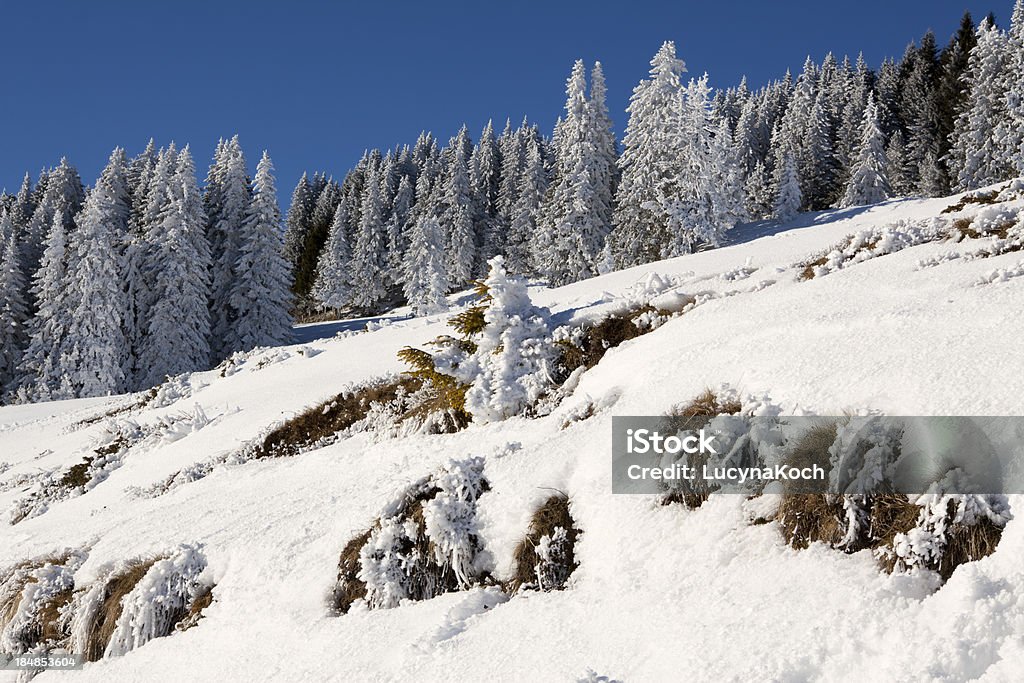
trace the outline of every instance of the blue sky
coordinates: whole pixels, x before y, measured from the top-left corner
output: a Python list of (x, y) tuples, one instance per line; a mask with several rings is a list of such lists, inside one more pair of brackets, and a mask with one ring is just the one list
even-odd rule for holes
[(633, 0), (604, 7), (592, 2), (370, 2), (284, 1), (66, 2), (60, 0), (44, 3), (0, 2), (0, 93), (0, 187), (16, 189), (26, 169), (34, 175), (66, 155), (91, 184), (116, 144), (136, 154), (152, 135), (158, 144), (190, 142), (203, 176), (217, 138), (239, 133), (252, 167), (265, 147), (276, 163), (280, 195), (286, 199), (302, 170), (323, 170), (341, 177), (366, 148), (413, 142), (420, 129), (430, 129), (444, 142), (466, 121), (475, 137), (488, 118), (517, 121), (526, 115), (548, 133), (563, 104), (564, 81), (575, 58), (603, 61), (612, 116), (620, 132), (625, 123), (624, 108), (634, 84), (646, 74), (649, 60), (663, 40), (674, 40), (691, 73), (709, 72), (713, 86), (733, 86), (744, 73), (753, 85), (798, 69), (808, 53), (818, 62), (830, 50), (838, 54), (863, 52), (873, 67), (885, 56), (899, 56), (907, 43), (931, 27), (944, 45), (967, 8), (978, 19), (991, 10), (1004, 27), (1012, 8), (1012, 0), (902, 0), (896, 1), (748, 3)]

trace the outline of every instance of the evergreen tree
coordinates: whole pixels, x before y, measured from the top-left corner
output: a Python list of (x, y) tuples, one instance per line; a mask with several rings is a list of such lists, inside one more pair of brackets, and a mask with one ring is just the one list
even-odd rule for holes
[(887, 169), (887, 160), (884, 147), (884, 137), (880, 129), (877, 108), (874, 102), (873, 96), (869, 96), (862, 126), (861, 144), (842, 203), (846, 207), (879, 203), (892, 196), (892, 190), (889, 183)]
[(916, 184), (916, 191), (925, 196), (938, 196), (944, 193), (946, 184), (944, 174), (938, 163), (939, 153), (938, 129), (939, 109), (937, 100), (940, 71), (935, 36), (930, 30), (923, 38), (919, 47), (912, 53), (907, 77), (902, 89), (902, 105), (907, 127), (907, 151)]
[(447, 236), (448, 248), (448, 259), (447, 270), (453, 287), (460, 287), (469, 282), (473, 275), (476, 258), (476, 247), (473, 229), (473, 206), (469, 175), (469, 165), (468, 134), (464, 125), (458, 135), (452, 141), (448, 150), (449, 159), (446, 180), (440, 205), (440, 215), (439, 220)]
[(31, 290), (38, 309), (29, 322), (29, 341), (19, 367), (18, 395), (21, 401), (41, 401), (73, 398), (74, 388), (70, 377), (60, 365), (66, 348), (68, 327), (76, 303), (69, 285), (67, 233), (61, 211), (57, 210), (52, 214), (52, 221), (39, 267), (34, 276)]
[(674, 145), (673, 113), (678, 107), (681, 87), (679, 77), (686, 70), (684, 62), (676, 58), (675, 43), (665, 42), (651, 61), (650, 78), (643, 81), (634, 89), (627, 110), (629, 117), (623, 142), (624, 149), (618, 162), (621, 176), (616, 195), (611, 253), (619, 268), (660, 259), (668, 237), (667, 216), (657, 208), (659, 187), (664, 179), (678, 175), (679, 151)]
[(26, 329), (28, 318), (28, 311), (24, 296), (26, 284), (22, 270), (14, 222), (8, 212), (3, 212), (0, 216), (0, 399), (18, 377), (18, 368), (28, 339)]
[(782, 158), (780, 166), (782, 170), (774, 207), (774, 217), (779, 220), (790, 220), (798, 214), (803, 203), (795, 159), (790, 153)]
[(548, 174), (543, 158), (539, 141), (532, 138), (527, 143), (526, 159), (519, 183), (519, 193), (513, 208), (508, 240), (506, 262), (510, 272), (523, 275), (539, 272), (540, 266), (543, 262), (544, 250), (550, 248), (550, 244), (544, 244), (539, 238), (538, 226), (541, 219), (541, 207), (548, 185)]
[(196, 182), (194, 162), (187, 146), (177, 155), (173, 175), (166, 184), (165, 201), (150, 229), (152, 248), (152, 279), (154, 291), (153, 303), (149, 312), (147, 333), (143, 343), (142, 357), (144, 361), (142, 382), (151, 386), (161, 383), (165, 377), (208, 367), (210, 360), (210, 277), (211, 255), (205, 232), (206, 222), (201, 195)]
[(504, 234), (497, 220), (501, 165), (500, 153), (494, 133), (492, 122), (489, 120), (482, 133), (479, 141), (472, 154), (470, 162), (470, 176), (471, 190), (474, 201), (474, 228), (475, 240), (478, 248), (476, 270), (478, 275), (486, 274), (487, 260), (504, 250)]
[(506, 122), (505, 130), (499, 138), (499, 147), (501, 155), (501, 174), (497, 204), (497, 220), (501, 230), (506, 231), (506, 238), (510, 238), (507, 232), (511, 226), (513, 211), (519, 195), (519, 183), (526, 161), (526, 146), (529, 136), (529, 129), (525, 118), (520, 128), (512, 131), (510, 121)]
[(1007, 37), (985, 19), (978, 28), (977, 44), (971, 53), (964, 79), (969, 94), (966, 109), (958, 116), (952, 139), (952, 147), (949, 157), (950, 170), (954, 175), (954, 186), (958, 192), (978, 188), (1009, 178), (1012, 170), (999, 132), (1007, 120), (1005, 85), (1007, 81)]
[(999, 127), (997, 132), (1004, 158), (1017, 175), (1024, 175), (1024, 0), (1017, 0), (1012, 15), (1010, 28), (1006, 39), (1007, 43), (1005, 94), (1006, 117)]
[(350, 303), (353, 293), (353, 285), (349, 271), (352, 255), (348, 235), (349, 215), (347, 202), (341, 202), (337, 208), (327, 241), (319, 262), (317, 276), (312, 292), (314, 298), (324, 306), (336, 309), (342, 309)]
[(30, 175), (26, 172), (21, 186), (9, 210), (9, 217), (11, 221), (12, 234), (16, 241), (20, 242), (31, 220), (35, 207), (32, 184)]
[(607, 101), (607, 88), (601, 63), (595, 62), (591, 75), (590, 98), (588, 104), (588, 114), (590, 118), (590, 133), (593, 139), (595, 159), (594, 166), (595, 179), (594, 183), (598, 201), (597, 206), (605, 235), (611, 231), (613, 220), (614, 195), (618, 185), (618, 153), (613, 124), (608, 112)]
[[(40, 266), (40, 260), (45, 247), (48, 233), (52, 227), (55, 215), (59, 216), (65, 237), (74, 230), (74, 216), (80, 211), (84, 197), (84, 190), (77, 170), (68, 163), (66, 159), (62, 159), (60, 165), (46, 176), (45, 184), (41, 178), (39, 186), (44, 194), (36, 201), (37, 205), (22, 238), (22, 252), (24, 272), (34, 274)], [(30, 298), (30, 311), (36, 304), (37, 300), (33, 294)]]
[(909, 196), (913, 194), (916, 186), (913, 179), (913, 175), (908, 168), (910, 162), (907, 152), (902, 131), (896, 130), (893, 134), (886, 148), (886, 155), (889, 171), (890, 183), (895, 196)]
[(379, 176), (379, 164), (372, 164), (368, 169), (361, 205), (361, 214), (351, 262), (351, 278), (354, 285), (351, 298), (354, 306), (364, 312), (374, 312), (386, 301), (388, 294), (386, 283), (387, 260), (386, 255), (386, 242), (381, 203)]
[(244, 154), (236, 135), (223, 148), (219, 162), (219, 209), (216, 223), (208, 230), (210, 254), (212, 261), (210, 312), (210, 348), (215, 360), (222, 359), (243, 348), (237, 325), (240, 313), (234, 304), (232, 291), (241, 274), (238, 269), (241, 251), (242, 225), (251, 201), (251, 193)]
[(311, 224), (313, 208), (313, 203), (310, 183), (307, 175), (304, 171), (292, 194), (290, 207), (287, 214), (284, 253), (293, 270), (297, 268), (303, 245)]
[(753, 219), (757, 220), (770, 217), (773, 212), (773, 199), (771, 191), (772, 186), (770, 178), (763, 162), (758, 160), (747, 178), (745, 186), (746, 209), (749, 216)]
[(231, 305), (239, 313), (232, 336), (237, 340), (238, 350), (248, 350), (256, 347), (287, 344), (292, 338), (292, 321), (289, 314), (290, 300), (288, 262), (284, 259), (280, 212), (278, 208), (272, 162), (265, 150), (253, 181), (252, 197), (241, 226), (239, 256), (236, 267), (236, 279), (231, 290)]
[(424, 217), (417, 222), (411, 236), (411, 242), (404, 261), (404, 294), (414, 314), (418, 316), (433, 314), (444, 310), (448, 307), (445, 296), (450, 287), (447, 276), (444, 252), (444, 241), (440, 226), (436, 218)]
[(69, 272), (70, 285), (75, 291), (76, 307), (69, 322), (68, 339), (61, 361), (79, 396), (101, 396), (119, 393), (125, 390), (128, 346), (122, 317), (128, 308), (127, 294), (121, 283), (125, 272), (122, 244), (128, 233), (128, 223), (131, 207), (126, 178), (128, 162), (123, 149), (118, 148), (113, 151), (106, 167), (87, 198), (83, 209), (77, 219), (77, 229), (72, 240), (75, 254), (74, 270)]
[(951, 185), (957, 184), (957, 171), (949, 166), (952, 159), (950, 155), (957, 118), (968, 106), (969, 86), (966, 81), (970, 55), (977, 43), (976, 28), (969, 12), (965, 12), (958, 29), (947, 46), (942, 52), (940, 58), (941, 70), (937, 98), (938, 115), (937, 124), (938, 151)]
[(404, 257), (410, 241), (410, 234), (414, 226), (410, 226), (410, 219), (415, 201), (414, 187), (409, 175), (403, 175), (399, 181), (392, 202), (390, 215), (387, 221), (386, 227), (389, 282), (396, 285), (402, 281)]

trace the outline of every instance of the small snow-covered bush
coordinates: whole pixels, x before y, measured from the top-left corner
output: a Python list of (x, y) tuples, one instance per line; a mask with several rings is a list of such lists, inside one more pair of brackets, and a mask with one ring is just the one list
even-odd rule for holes
[(511, 594), (523, 589), (547, 591), (564, 589), (569, 578), (578, 565), (575, 556), (575, 545), (580, 532), (571, 515), (568, 496), (557, 494), (547, 499), (535, 512), (531, 519), (528, 534), (517, 546), (514, 552), (514, 568), (512, 577), (506, 584), (506, 588)]
[(196, 602), (209, 594), (209, 587), (199, 578), (207, 564), (200, 546), (182, 545), (166, 556), (122, 562), (108, 568), (105, 577), (77, 595), (73, 605), (74, 614), (70, 626), (70, 650), (83, 655), (87, 661), (96, 661), (105, 656), (121, 656), (155, 638), (171, 635), (182, 622), (197, 619), (194, 608)]
[(24, 654), (40, 647), (51, 649), (65, 646), (67, 638), (67, 606), (71, 599), (74, 588), (74, 572), (85, 559), (84, 553), (69, 551), (62, 554), (23, 562), (0, 575), (0, 651), (15, 654)]
[(347, 544), (340, 558), (338, 580), (334, 592), (334, 608), (343, 614), (361, 600), (368, 608), (394, 608), (404, 600), (426, 600), (443, 593), (466, 589), (478, 583), (480, 578), (476, 565), (481, 549), (477, 535), (476, 520), (477, 498), (489, 488), (483, 473), (484, 458), (473, 458), (449, 461), (439, 472), (414, 482), (386, 507), (368, 531), (358, 535)]

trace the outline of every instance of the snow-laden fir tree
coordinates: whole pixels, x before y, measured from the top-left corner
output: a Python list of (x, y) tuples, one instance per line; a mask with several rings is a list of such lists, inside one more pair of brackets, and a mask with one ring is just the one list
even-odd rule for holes
[(939, 110), (937, 100), (940, 71), (935, 36), (930, 30), (922, 39), (921, 44), (910, 54), (909, 72), (901, 90), (902, 106), (907, 132), (906, 142), (909, 164), (908, 168), (913, 175), (917, 193), (926, 196), (939, 196), (945, 193), (946, 180), (938, 159), (939, 152), (938, 129)]
[(614, 195), (618, 180), (618, 152), (613, 123), (609, 115), (607, 104), (607, 86), (600, 61), (594, 63), (591, 74), (590, 97), (588, 103), (588, 114), (590, 118), (590, 135), (592, 136), (595, 156), (595, 185), (598, 201), (598, 209), (601, 214), (601, 221), (606, 228), (606, 234), (611, 231), (613, 218)]
[(489, 120), (481, 134), (478, 144), (474, 149), (470, 161), (470, 176), (471, 192), (474, 199), (474, 230), (478, 247), (476, 270), (482, 276), (486, 271), (488, 260), (504, 250), (504, 234), (496, 218), (500, 183), (501, 161), (500, 153), (493, 129), (493, 123)]
[(354, 306), (365, 312), (375, 311), (387, 298), (387, 266), (385, 226), (381, 204), (379, 174), (379, 164), (373, 163), (367, 170), (367, 176), (361, 203), (361, 211), (350, 268), (351, 281), (353, 285), (351, 301)]
[(34, 275), (31, 290), (37, 305), (36, 313), (29, 321), (29, 341), (19, 367), (18, 398), (22, 401), (41, 401), (74, 398), (74, 389), (70, 375), (60, 364), (67, 346), (68, 327), (77, 303), (69, 286), (68, 262), (69, 258), (68, 239), (62, 214), (58, 209), (52, 216), (52, 221), (39, 267)]
[(1007, 37), (1006, 78), (1005, 82), (1006, 86), (1005, 102), (1007, 115), (998, 132), (1000, 141), (1006, 160), (1017, 175), (1024, 175), (1024, 0), (1017, 0), (1013, 10), (1009, 32)]
[[(834, 151), (836, 156), (838, 191), (851, 173), (861, 138), (862, 123), (869, 95), (873, 92), (873, 75), (862, 54), (858, 54), (855, 69), (850, 75), (847, 85), (846, 100), (843, 105)], [(832, 197), (835, 201), (841, 197)]]
[(506, 126), (498, 141), (501, 158), (501, 171), (497, 204), (497, 221), (501, 229), (507, 231), (512, 221), (512, 211), (519, 194), (519, 182), (526, 159), (526, 148), (527, 140), (531, 137), (529, 127), (525, 118), (520, 128), (513, 130), (510, 121), (506, 121)]
[(793, 155), (787, 154), (781, 161), (781, 174), (774, 206), (773, 217), (779, 220), (789, 220), (795, 217), (799, 212), (803, 203), (801, 193), (796, 161)]
[(223, 148), (219, 162), (220, 194), (219, 214), (215, 225), (210, 226), (208, 233), (212, 266), (210, 313), (211, 336), (210, 347), (215, 358), (220, 359), (244, 348), (244, 342), (238, 331), (237, 323), (240, 313), (234, 304), (232, 293), (236, 282), (240, 276), (239, 267), (242, 225), (251, 201), (251, 194), (245, 159), (238, 137), (234, 136)]
[(337, 309), (343, 309), (351, 302), (353, 285), (349, 271), (352, 254), (348, 236), (348, 204), (343, 202), (338, 204), (327, 242), (319, 260), (317, 276), (312, 292), (314, 297), (322, 306)]
[(0, 215), (0, 400), (18, 377), (18, 369), (28, 338), (26, 328), (28, 317), (28, 311), (24, 296), (26, 285), (26, 279), (23, 274), (14, 223), (9, 214), (5, 212)]
[[(585, 64), (580, 60), (575, 63), (567, 84), (566, 114), (559, 127), (556, 143), (556, 178), (544, 208), (544, 230), (547, 234), (541, 245), (545, 250), (541, 263), (541, 273), (554, 285), (561, 285), (595, 275), (597, 261), (611, 227), (609, 223), (612, 178), (607, 155), (599, 150), (612, 133), (599, 127), (608, 125), (607, 116), (593, 112), (594, 102), (587, 97)], [(598, 105), (603, 107), (603, 90)]]
[(798, 79), (786, 110), (772, 134), (773, 166), (774, 173), (773, 182), (777, 196), (782, 188), (786, 166), (784, 159), (787, 155), (792, 156), (795, 166), (802, 199), (805, 206), (818, 199), (810, 193), (818, 161), (814, 153), (816, 136), (821, 134), (814, 128), (814, 106), (816, 98), (818, 73), (817, 67), (809, 57), (805, 61), (803, 70)]
[(131, 232), (136, 235), (142, 235), (145, 231), (144, 219), (149, 195), (149, 187), (159, 156), (154, 140), (150, 138), (144, 150), (130, 161), (127, 176), (128, 189), (131, 199), (131, 209), (129, 221)]
[(75, 255), (75, 268), (69, 274), (69, 286), (75, 290), (76, 306), (69, 321), (68, 340), (61, 360), (66, 372), (70, 374), (78, 396), (86, 397), (116, 394), (125, 390), (128, 347), (122, 318), (128, 309), (127, 295), (122, 282), (125, 272), (123, 243), (127, 236), (130, 202), (127, 186), (127, 159), (123, 149), (117, 148), (87, 198), (83, 209), (77, 218), (77, 229), (71, 239)]
[(684, 62), (676, 57), (675, 44), (670, 41), (664, 43), (651, 62), (650, 76), (634, 88), (627, 110), (629, 117), (623, 142), (623, 151), (618, 162), (621, 174), (616, 196), (614, 220), (615, 229), (611, 236), (613, 257), (620, 268), (661, 259), (667, 233), (667, 217), (658, 210), (658, 189), (663, 179), (677, 175), (680, 156), (674, 137), (672, 113), (678, 105), (680, 89), (680, 74), (686, 71)]
[(446, 294), (450, 287), (446, 270), (444, 238), (440, 226), (436, 218), (428, 216), (418, 219), (411, 235), (411, 241), (404, 260), (404, 278), (403, 292), (415, 316), (429, 315), (447, 309)]
[[(22, 237), (21, 246), (24, 272), (34, 277), (38, 268), (55, 215), (60, 216), (65, 236), (74, 230), (74, 217), (79, 211), (84, 200), (84, 190), (77, 170), (62, 158), (59, 166), (48, 173), (44, 183), (42, 178), (39, 185), (43, 192)], [(30, 310), (39, 304), (34, 295), (30, 295)]]
[(1005, 127), (1007, 116), (1005, 87), (1007, 82), (1007, 39), (1002, 32), (986, 19), (977, 28), (977, 44), (970, 54), (964, 80), (968, 93), (966, 109), (958, 116), (954, 130), (949, 164), (954, 186), (957, 191), (976, 189), (1006, 179), (1011, 174), (1011, 166), (1000, 133)]
[(453, 287), (459, 288), (469, 282), (473, 276), (476, 259), (476, 245), (473, 226), (473, 201), (471, 191), (469, 171), (469, 146), (467, 129), (464, 125), (448, 148), (448, 167), (445, 184), (440, 197), (441, 211), (439, 219), (448, 241), (448, 274)]
[(166, 198), (150, 231), (150, 238), (153, 246), (151, 262), (154, 302), (149, 312), (147, 334), (143, 344), (143, 383), (154, 387), (166, 377), (207, 367), (210, 361), (210, 316), (209, 312), (211, 255), (205, 233), (206, 220), (190, 151), (187, 145), (176, 157), (176, 166), (173, 176), (166, 186)]
[(874, 204), (884, 201), (892, 196), (892, 189), (888, 180), (887, 159), (884, 146), (884, 137), (880, 129), (877, 108), (873, 96), (870, 94), (862, 123), (861, 143), (841, 205), (847, 207)]
[(307, 173), (304, 172), (293, 191), (291, 198), (291, 203), (287, 214), (284, 253), (293, 270), (297, 267), (302, 247), (309, 229), (312, 217), (313, 203), (311, 188)]
[(892, 135), (886, 148), (886, 154), (890, 183), (895, 196), (909, 196), (915, 192), (915, 185), (912, 179), (912, 175), (908, 169), (909, 161), (902, 131), (896, 130)]
[(253, 182), (252, 197), (240, 229), (239, 255), (236, 267), (236, 277), (231, 292), (231, 304), (238, 314), (233, 337), (238, 340), (238, 350), (246, 351), (259, 346), (283, 345), (292, 340), (292, 322), (289, 312), (291, 302), (289, 269), (283, 253), (283, 237), (272, 163), (268, 154), (264, 151)]
[(414, 186), (409, 175), (402, 175), (396, 188), (391, 206), (391, 210), (386, 224), (389, 283), (398, 284), (402, 282), (404, 256), (409, 244), (411, 233), (414, 227), (409, 224), (415, 201)]
[(748, 176), (745, 185), (745, 204), (748, 216), (755, 220), (771, 217), (773, 210), (772, 183), (763, 161), (758, 160)]
[(9, 214), (15, 238), (20, 242), (35, 209), (35, 203), (33, 199), (33, 189), (30, 176), (27, 172), (10, 208)]
[(506, 273), (502, 256), (491, 259), (489, 274), (484, 283), (490, 298), (489, 304), (484, 314), (485, 326), (472, 357), (467, 360), (465, 371), (474, 377), (466, 395), (466, 410), (472, 414), (475, 423), (486, 423), (503, 420), (521, 413), (538, 399), (551, 385), (550, 365), (554, 354), (549, 332), (542, 312), (531, 304), (524, 280)]
[(506, 265), (510, 272), (520, 275), (533, 274), (539, 272), (544, 256), (543, 250), (547, 248), (538, 237), (542, 203), (548, 187), (548, 174), (543, 158), (539, 141), (531, 137), (528, 142), (526, 156), (518, 187), (518, 196), (512, 208), (507, 244)]

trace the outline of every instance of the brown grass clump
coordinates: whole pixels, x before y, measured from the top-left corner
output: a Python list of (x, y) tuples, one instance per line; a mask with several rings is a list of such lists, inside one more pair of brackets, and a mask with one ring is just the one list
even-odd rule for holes
[(564, 341), (558, 343), (562, 353), (561, 364), (567, 374), (582, 366), (589, 369), (596, 365), (610, 348), (616, 347), (624, 342), (640, 336), (644, 334), (632, 320), (636, 313), (632, 312), (626, 315), (606, 317), (594, 325), (585, 328), (579, 345)]
[[(802, 468), (818, 465), (827, 472), (831, 469), (830, 456), (829, 450), (836, 439), (838, 426), (836, 422), (829, 422), (813, 426), (803, 434), (788, 454), (786, 458), (786, 464), (793, 467)], [(784, 493), (791, 494), (813, 493), (817, 490), (812, 483), (801, 480), (789, 480), (784, 483)]]
[(946, 539), (947, 543), (938, 565), (935, 569), (944, 580), (948, 580), (958, 566), (987, 556), (994, 552), (1001, 538), (1003, 528), (986, 519), (982, 519), (973, 525), (953, 524), (948, 530)]
[(944, 209), (941, 213), (952, 213), (960, 211), (964, 209), (970, 204), (988, 205), (997, 203), (998, 192), (993, 191), (985, 193), (970, 194), (963, 197), (956, 203), (951, 205)]
[(420, 388), (420, 382), (415, 378), (404, 376), (396, 380), (366, 386), (351, 392), (346, 392), (315, 406), (292, 418), (269, 433), (253, 454), (254, 459), (292, 456), (304, 449), (349, 427), (366, 416), (372, 403), (384, 403), (396, 400), (400, 393), (410, 393)]
[(802, 269), (797, 278), (800, 281), (805, 281), (813, 279), (815, 276), (815, 268), (825, 265), (828, 261), (827, 254), (823, 254), (810, 261), (802, 264), (801, 263)]
[(102, 658), (122, 612), (122, 601), (160, 558), (155, 558), (151, 560), (134, 562), (117, 574), (108, 579), (104, 588), (102, 604), (94, 616), (88, 630), (88, 637), (83, 654), (87, 662), (95, 662)]
[(365, 584), (358, 576), (360, 569), (360, 555), (362, 548), (370, 538), (371, 530), (367, 530), (351, 539), (344, 548), (340, 556), (337, 583), (333, 595), (333, 605), (336, 610), (343, 614), (348, 612), (354, 602), (366, 597), (367, 590)]
[(175, 624), (175, 630), (181, 632), (188, 630), (196, 626), (203, 617), (203, 611), (213, 603), (213, 586), (202, 586), (191, 602), (185, 615), (182, 619)]
[(525, 587), (546, 591), (563, 589), (569, 577), (578, 565), (574, 555), (575, 544), (580, 532), (571, 516), (568, 496), (560, 493), (548, 498), (535, 512), (531, 520), (528, 534), (517, 546), (514, 552), (515, 567), (512, 578), (504, 585), (507, 592), (514, 593)]
[(63, 488), (71, 489), (88, 484), (91, 478), (88, 473), (93, 457), (86, 457), (83, 462), (77, 464), (71, 467), (61, 478), (58, 485)]
[[(818, 541), (834, 546), (845, 537), (845, 514), (842, 501), (839, 497), (818, 492), (814, 493), (807, 490), (811, 483), (797, 480), (784, 482), (785, 486), (776, 516), (787, 544), (798, 549), (805, 549), (812, 543)], [(817, 465), (828, 471), (831, 467), (829, 450), (836, 438), (838, 426), (834, 421), (812, 427), (801, 436), (786, 458), (786, 465), (802, 468)]]
[[(870, 528), (869, 533), (871, 546), (876, 549), (892, 549), (897, 534), (904, 534), (916, 527), (921, 516), (921, 507), (911, 502), (904, 494), (890, 493), (871, 497), (869, 512)], [(896, 557), (888, 552), (876, 553), (885, 571), (892, 573), (896, 566)]]

